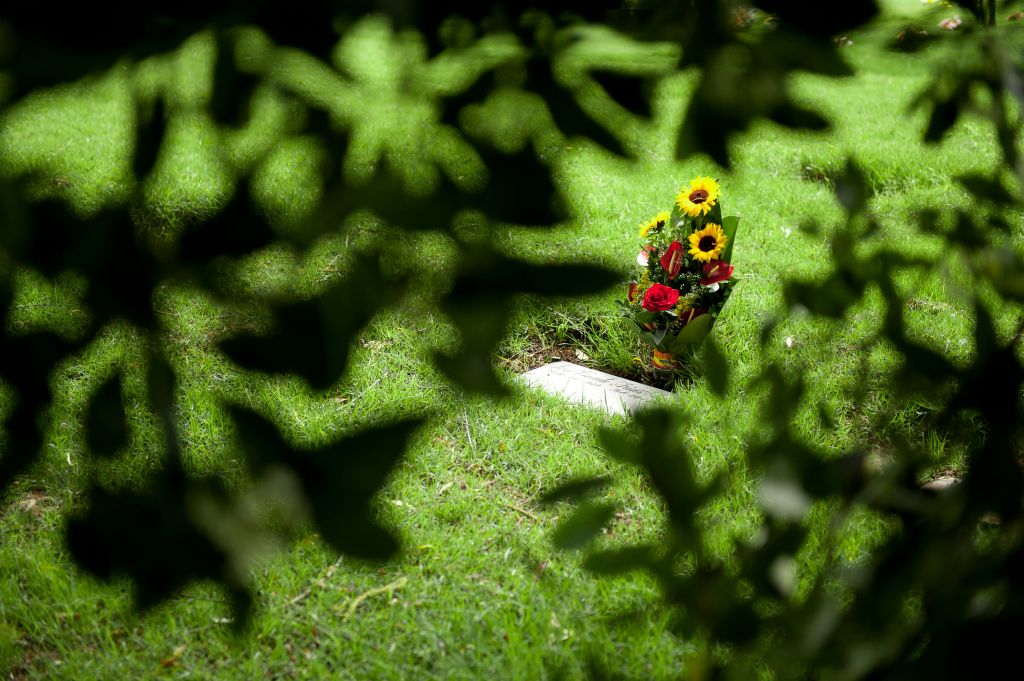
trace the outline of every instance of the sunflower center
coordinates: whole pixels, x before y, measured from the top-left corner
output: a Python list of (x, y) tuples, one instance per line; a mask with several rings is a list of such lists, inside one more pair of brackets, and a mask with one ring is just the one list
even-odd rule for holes
[(698, 244), (698, 248), (703, 252), (709, 252), (714, 250), (716, 246), (717, 240), (712, 236), (705, 236), (700, 239)]
[(696, 189), (690, 193), (689, 198), (688, 196), (690, 202), (696, 204), (700, 204), (706, 201), (709, 195), (708, 191), (703, 189)]

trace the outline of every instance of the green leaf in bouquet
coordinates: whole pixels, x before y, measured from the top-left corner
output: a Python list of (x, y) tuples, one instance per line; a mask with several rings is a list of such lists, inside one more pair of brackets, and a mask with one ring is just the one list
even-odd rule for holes
[(732, 264), (731, 256), (738, 228), (739, 216), (728, 216), (723, 219), (721, 224), (724, 232), (727, 238), (725, 248), (722, 254), (722, 260), (728, 263)]
[(639, 324), (644, 324), (652, 322), (656, 320), (659, 313), (647, 310), (642, 310), (634, 315), (633, 319)]
[(660, 329), (651, 334), (654, 341), (653, 345), (659, 349), (662, 349), (662, 343), (667, 333), (667, 329)]
[(658, 342), (652, 333), (641, 326), (632, 318), (626, 318), (626, 320), (631, 326), (636, 334), (647, 344), (653, 346), (657, 346)]
[(630, 317), (623, 317), (624, 321), (635, 331), (638, 333), (642, 333), (643, 330), (641, 326), (634, 320)]
[(692, 219), (681, 211), (673, 199), (673, 207), (671, 212), (670, 221), (672, 228), (672, 236), (682, 241), (689, 234), (692, 229)]
[(723, 220), (722, 205), (720, 199), (708, 212), (704, 218), (702, 224), (714, 223), (717, 224), (722, 225)]
[(681, 354), (694, 348), (690, 347), (700, 344), (709, 334), (715, 318), (708, 314), (705, 314), (700, 316), (696, 317), (687, 324), (683, 328), (670, 343), (669, 351), (675, 354)]

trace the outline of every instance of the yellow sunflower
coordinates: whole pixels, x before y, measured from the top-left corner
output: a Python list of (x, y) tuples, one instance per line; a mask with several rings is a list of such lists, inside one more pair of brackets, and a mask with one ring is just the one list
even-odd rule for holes
[(696, 261), (707, 262), (720, 257), (728, 238), (724, 233), (720, 225), (708, 223), (704, 228), (693, 233), (689, 237), (690, 248), (689, 253)]
[(645, 238), (651, 230), (661, 229), (668, 221), (671, 215), (666, 211), (662, 211), (656, 215), (653, 219), (646, 223), (641, 224), (639, 233), (641, 238)]
[(706, 214), (718, 201), (720, 194), (720, 188), (717, 181), (709, 177), (698, 177), (691, 181), (688, 188), (684, 187), (677, 196), (676, 203), (679, 209), (690, 217), (695, 217)]

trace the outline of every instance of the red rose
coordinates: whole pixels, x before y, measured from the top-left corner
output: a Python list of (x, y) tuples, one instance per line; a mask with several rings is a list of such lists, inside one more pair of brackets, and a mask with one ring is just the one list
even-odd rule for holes
[(732, 274), (735, 267), (721, 260), (711, 260), (703, 265), (703, 276), (700, 281), (700, 285), (707, 286), (723, 281), (728, 280)]
[(670, 280), (675, 278), (678, 275), (683, 263), (683, 248), (681, 243), (677, 241), (673, 241), (666, 250), (660, 261), (661, 264), (667, 273)]
[(679, 291), (673, 288), (660, 284), (653, 284), (646, 292), (642, 304), (643, 308), (650, 311), (665, 311), (671, 309), (677, 304), (679, 297)]
[(636, 296), (636, 293), (639, 287), (638, 282), (630, 282), (628, 288), (628, 292), (627, 297), (629, 302), (633, 302)]

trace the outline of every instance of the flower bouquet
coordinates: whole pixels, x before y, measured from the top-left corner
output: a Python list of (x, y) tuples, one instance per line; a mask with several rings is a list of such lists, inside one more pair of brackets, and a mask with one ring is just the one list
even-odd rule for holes
[(696, 351), (710, 332), (736, 282), (730, 260), (739, 217), (722, 217), (719, 183), (712, 178), (698, 177), (679, 192), (672, 212), (663, 211), (648, 222), (640, 225), (640, 236), (644, 241), (636, 262), (642, 267), (638, 279), (629, 284), (627, 300), (623, 305), (625, 317), (643, 340), (652, 346), (654, 369), (672, 372), (680, 368), (679, 357)]

